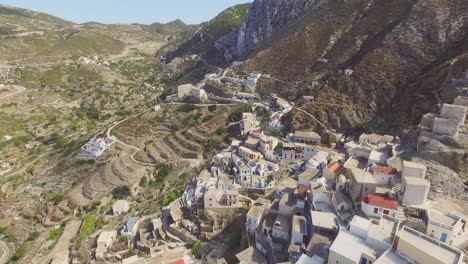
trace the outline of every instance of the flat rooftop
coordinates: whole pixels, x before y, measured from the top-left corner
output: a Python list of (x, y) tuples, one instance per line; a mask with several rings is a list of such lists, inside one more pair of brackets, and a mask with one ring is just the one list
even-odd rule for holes
[(360, 263), (361, 257), (364, 253), (369, 256), (376, 256), (376, 252), (365, 243), (364, 241), (345, 230), (341, 230), (333, 243), (330, 248), (330, 252), (335, 252), (338, 254), (355, 263)]
[(417, 258), (425, 255), (437, 260), (440, 263), (457, 264), (462, 256), (462, 252), (455, 248), (449, 246), (424, 234), (412, 229), (405, 226), (401, 231), (399, 235), (398, 251), (404, 254), (413, 259), (417, 262), (421, 262), (422, 260)]
[(332, 230), (338, 228), (337, 221), (337, 216), (333, 213), (329, 212), (311, 211), (313, 222), (314, 227), (316, 227), (322, 229)]
[(377, 259), (374, 263), (375, 264), (411, 264), (398, 255), (393, 252), (389, 249)]
[(453, 214), (449, 213), (443, 214), (437, 211), (431, 210), (429, 212), (429, 219), (432, 221), (446, 225), (450, 226), (454, 226), (461, 218), (460, 216)]
[(389, 217), (383, 216), (380, 220), (378, 224), (371, 223), (368, 230), (368, 238), (372, 238), (379, 241), (383, 241), (391, 245), (395, 236), (397, 230), (399, 225), (399, 221), (397, 219)]
[(430, 186), (430, 182), (428, 180), (420, 178), (412, 177), (404, 177), (404, 181), (409, 185), (427, 186)]
[(262, 263), (266, 262), (266, 260), (260, 252), (256, 249), (252, 247), (250, 247), (237, 254), (236, 256), (241, 262), (243, 261), (246, 263)]

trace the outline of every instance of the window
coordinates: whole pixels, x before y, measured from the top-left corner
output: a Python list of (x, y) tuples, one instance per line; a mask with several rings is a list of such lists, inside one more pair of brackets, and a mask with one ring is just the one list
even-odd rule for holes
[(390, 214), (389, 213), (389, 210), (385, 210), (382, 212), (386, 215)]
[(374, 208), (374, 214), (377, 214), (378, 212), (378, 208)]

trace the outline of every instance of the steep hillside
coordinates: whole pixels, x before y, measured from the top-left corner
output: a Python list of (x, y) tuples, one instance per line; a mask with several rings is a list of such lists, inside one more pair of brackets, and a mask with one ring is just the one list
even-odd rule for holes
[[(316, 97), (316, 103), (300, 106), (332, 127), (345, 130), (365, 127), (368, 123), (370, 128), (385, 131), (402, 128), (417, 124), (422, 114), (437, 108), (437, 92), (441, 83), (437, 80), (447, 75), (447, 67), (452, 59), (458, 58), (457, 64), (466, 64), (468, 22), (466, 17), (467, 7), (462, 0), (449, 1), (435, 0), (422, 1), (414, 0), (394, 1), (372, 0), (360, 1), (356, 0), (312, 1), (297, 0), (288, 2), (287, 8), (278, 9), (278, 1), (256, 1), (240, 29), (220, 39), (219, 43), (235, 43), (230, 45), (216, 45), (217, 53), (226, 61), (247, 57), (246, 63), (239, 70), (244, 74), (254, 70), (271, 73), (276, 81), (264, 84), (261, 92), (277, 92), (298, 102), (302, 95), (312, 95)], [(354, 70), (352, 76), (344, 76), (341, 71), (347, 69)], [(464, 71), (464, 67), (455, 67), (453, 74), (459, 74)], [(267, 10), (263, 15), (259, 15), (260, 10)]]
[[(245, 74), (252, 71), (270, 72), (274, 78), (260, 85), (259, 92), (266, 94), (275, 92), (298, 102), (303, 95), (314, 95), (317, 102), (300, 106), (305, 110), (317, 116), (330, 127), (346, 131), (362, 128), (384, 131), (393, 130), (397, 131), (418, 123), (422, 114), (437, 109), (437, 103), (443, 100), (438, 94), (443, 79), (446, 86), (448, 66), (454, 58), (458, 58), (456, 64), (466, 65), (468, 21), (466, 15), (468, 9), (463, 0), (446, 1), (442, 0), (405, 0), (401, 1), (361, 0), (291, 0), (285, 1), (255, 0), (241, 25), (213, 42), (214, 34), (207, 34), (206, 25), (172, 52), (168, 53), (170, 59), (190, 54), (199, 54), (210, 64), (225, 65), (235, 60), (246, 60), (243, 66), (237, 69), (238, 73)], [(463, 66), (453, 68), (452, 76), (464, 72)], [(292, 119), (292, 125), (305, 125), (293, 121), (302, 118), (299, 114)], [(350, 77), (342, 74), (346, 68), (354, 71)], [(453, 98), (445, 98), (448, 102)]]
[(250, 8), (250, 4), (240, 4), (227, 9), (210, 21), (188, 29), (181, 33), (181, 37), (175, 43), (170, 43), (158, 51), (158, 55), (164, 55), (170, 60), (176, 57), (181, 57), (192, 54), (202, 55), (210, 58), (214, 56), (212, 47), (214, 46), (216, 40), (238, 28), (246, 16)]
[[(271, 73), (281, 80), (296, 84), (287, 86), (277, 91), (297, 100), (303, 95), (315, 95), (317, 103), (304, 106), (309, 111), (322, 117), (322, 120), (337, 128), (355, 128), (372, 121), (371, 126), (376, 129), (387, 130), (413, 124), (421, 114), (433, 108), (435, 99), (433, 90), (418, 88), (418, 81), (426, 79), (424, 74), (467, 51), (466, 43), (467, 31), (466, 8), (461, 1), (448, 2), (439, 0), (423, 1), (331, 1), (318, 7), (313, 6), (303, 17), (288, 28), (277, 33), (253, 55), (246, 65), (245, 70), (263, 70)], [(345, 69), (355, 70), (352, 76), (344, 76), (336, 73)], [(408, 104), (420, 110), (407, 115)], [(312, 89), (312, 81), (319, 81), (319, 87)], [(320, 58), (327, 59), (327, 63), (316, 62)]]

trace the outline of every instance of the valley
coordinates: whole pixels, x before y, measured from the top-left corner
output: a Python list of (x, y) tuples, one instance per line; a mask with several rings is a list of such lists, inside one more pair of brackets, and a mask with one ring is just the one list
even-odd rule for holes
[(93, 22), (78, 24), (38, 12), (0, 5), (0, 263), (128, 263), (339, 263), (344, 258), (350, 263), (465, 263), (468, 255), (468, 82), (467, 9), (461, 0), (358, 1), (256, 0), (250, 3), (231, 6), (209, 21), (190, 26), (178, 19), (169, 23), (137, 24), (104, 24)]

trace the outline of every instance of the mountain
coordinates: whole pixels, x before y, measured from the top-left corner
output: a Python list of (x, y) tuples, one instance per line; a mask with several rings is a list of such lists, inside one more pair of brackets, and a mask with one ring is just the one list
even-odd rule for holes
[(176, 57), (181, 57), (192, 54), (197, 54), (205, 56), (203, 57), (208, 57), (212, 56), (211, 52), (216, 40), (237, 29), (246, 16), (250, 8), (250, 4), (240, 4), (226, 9), (213, 19), (208, 22), (192, 27), (184, 31), (180, 34), (181, 36), (177, 41), (169, 44), (159, 50), (158, 55), (165, 55), (168, 59), (172, 59)]
[(137, 25), (115, 24), (108, 25), (95, 22), (90, 22), (82, 24), (76, 24), (46, 14), (18, 8), (0, 5), (0, 63), (26, 62), (56, 62), (57, 60), (76, 59), (82, 56), (90, 56), (95, 55), (108, 57), (117, 56), (123, 52), (127, 46), (132, 46), (145, 53), (152, 54), (166, 42), (166, 37), (176, 35), (187, 26), (180, 21), (176, 21), (162, 25)]
[(167, 23), (160, 23), (156, 22), (149, 25), (137, 24), (133, 24), (139, 26), (150, 31), (163, 35), (174, 35), (188, 29), (190, 26), (186, 25), (182, 20), (178, 19)]
[[(237, 68), (238, 73), (245, 74), (251, 71), (260, 71), (272, 74), (273, 78), (259, 87), (259, 93), (276, 92), (298, 103), (304, 95), (315, 96), (315, 102), (300, 105), (303, 109), (316, 116), (328, 126), (343, 131), (353, 131), (357, 128), (385, 132), (392, 130), (396, 132), (417, 124), (424, 113), (437, 110), (439, 102), (450, 101), (454, 98), (442, 98), (437, 92), (442, 89), (440, 79), (447, 80), (448, 66), (456, 59), (451, 76), (461, 75), (466, 70), (468, 23), (466, 17), (468, 9), (463, 0), (408, 0), (396, 1), (374, 0), (255, 0), (245, 18), (238, 28), (219, 38), (203, 52), (193, 46), (183, 46), (171, 55), (179, 56), (190, 53), (200, 54), (212, 64), (226, 65), (235, 60), (246, 60), (242, 67)], [(291, 126), (315, 126), (314, 122), (302, 122), (305, 117), (299, 113), (291, 119)], [(346, 68), (354, 71), (350, 77), (342, 74)], [(199, 37), (195, 36), (187, 42), (199, 42)]]

